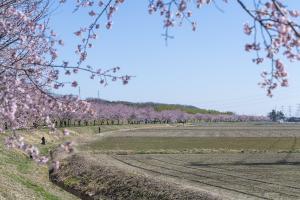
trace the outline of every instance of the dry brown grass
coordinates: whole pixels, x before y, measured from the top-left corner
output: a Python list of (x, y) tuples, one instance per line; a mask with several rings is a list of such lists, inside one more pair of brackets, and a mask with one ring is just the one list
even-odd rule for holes
[(64, 160), (62, 167), (58, 171), (51, 174), (52, 181), (69, 191), (79, 196), (83, 199), (109, 199), (116, 200), (129, 199), (150, 200), (148, 199), (157, 200), (184, 199), (191, 200), (197, 199), (200, 200), (217, 199), (219, 198), (205, 192), (200, 192), (185, 188), (180, 187), (174, 184), (156, 180), (151, 177), (135, 174), (128, 171), (121, 170), (115, 166), (104, 164), (99, 164), (78, 155), (74, 155)]

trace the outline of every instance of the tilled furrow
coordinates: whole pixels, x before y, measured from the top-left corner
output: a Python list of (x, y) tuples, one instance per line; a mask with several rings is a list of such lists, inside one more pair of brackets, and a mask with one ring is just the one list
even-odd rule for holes
[[(300, 186), (299, 184), (300, 180), (295, 175), (297, 171), (297, 174), (299, 170), (294, 167), (293, 170), (294, 171), (293, 176), (284, 176), (282, 170), (281, 172), (280, 170), (278, 175), (274, 174), (275, 169), (271, 168), (269, 168), (257, 169), (259, 168), (254, 166), (246, 168), (241, 166), (220, 165), (215, 166), (217, 165), (210, 164), (212, 165), (206, 165), (205, 167), (199, 166), (198, 166), (194, 168), (201, 169), (207, 169), (211, 170), (212, 169), (216, 171), (216, 172), (225, 173), (234, 173), (235, 176), (246, 178), (244, 177), (251, 177), (250, 179), (266, 183), (267, 184), (272, 184), (282, 186), (293, 189), (296, 189), (299, 193), (300, 191)], [(185, 163), (186, 165), (191, 167), (188, 161), (176, 158), (172, 156), (168, 156), (168, 158), (176, 161), (177, 162)], [(266, 174), (265, 172), (272, 173), (272, 176)], [(256, 170), (256, 172), (248, 172), (252, 170)], [(290, 172), (293, 169), (289, 169)]]
[(176, 169), (172, 169), (164, 166), (161, 166), (149, 163), (145, 163), (145, 162), (130, 158), (123, 158), (117, 157), (119, 158), (113, 157), (116, 159), (126, 164), (146, 171), (161, 175), (165, 175), (180, 179), (184, 179), (185, 180), (201, 186), (201, 185), (215, 187), (213, 188), (221, 189), (240, 194), (253, 198), (260, 199), (271, 199), (273, 198), (267, 196), (265, 191), (258, 192), (254, 193), (253, 192), (249, 193), (249, 187), (246, 187), (239, 184), (238, 183), (234, 184), (228, 184), (222, 180), (214, 179), (210, 177), (205, 175), (193, 174), (182, 171)]
[[(286, 191), (286, 189), (276, 185), (272, 185), (266, 184), (261, 181), (261, 182), (250, 180), (235, 176), (230, 176), (226, 174), (221, 173), (217, 173), (207, 170), (203, 170), (201, 171), (205, 173), (205, 176), (215, 180), (219, 180), (221, 182), (226, 183), (226, 185), (236, 185), (238, 182), (238, 187), (243, 186), (249, 190), (253, 191), (255, 193), (259, 194), (263, 194), (268, 197), (277, 198), (281, 197), (300, 198), (300, 194), (295, 194), (295, 191)], [(152, 160), (148, 160), (147, 165), (150, 161), (153, 165), (156, 161), (161, 162), (157, 164), (169, 169), (171, 169), (170, 168), (177, 171), (182, 171), (182, 173), (191, 174), (189, 175), (196, 176), (203, 176), (203, 173), (199, 173), (199, 169), (195, 169), (189, 168), (185, 166), (181, 166), (177, 164), (172, 163), (163, 161), (158, 159), (152, 158)]]

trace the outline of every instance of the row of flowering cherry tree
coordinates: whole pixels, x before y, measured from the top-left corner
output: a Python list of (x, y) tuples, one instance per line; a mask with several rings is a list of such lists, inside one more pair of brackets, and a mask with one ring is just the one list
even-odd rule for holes
[(98, 101), (95, 99), (90, 99), (89, 102), (91, 104), (91, 108), (94, 112), (91, 114), (87, 114), (84, 112), (68, 113), (70, 112), (57, 113), (53, 115), (53, 119), (56, 123), (57, 126), (69, 126), (94, 125), (117, 124), (137, 124), (144, 123), (142, 124), (153, 123), (176, 123), (199, 122), (237, 122), (260, 121), (269, 121), (269, 117), (259, 116), (240, 115), (232, 114), (203, 114), (199, 113), (195, 114), (189, 114), (185, 112), (178, 109), (174, 110), (169, 110), (157, 111), (152, 107), (148, 106), (144, 107), (133, 106), (120, 103), (115, 104)]

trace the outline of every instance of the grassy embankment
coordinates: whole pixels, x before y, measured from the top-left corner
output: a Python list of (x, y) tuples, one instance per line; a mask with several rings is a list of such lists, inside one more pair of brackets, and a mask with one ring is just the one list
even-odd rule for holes
[[(4, 145), (4, 140), (10, 133), (0, 134), (0, 199), (14, 199), (12, 200), (21, 199), (45, 199), (52, 200), (61, 199), (65, 200), (70, 199), (77, 199), (76, 197), (56, 186), (49, 181), (48, 172), (48, 167), (39, 165), (30, 159), (22, 152), (17, 150), (7, 149)], [(47, 130), (43, 129), (30, 131), (19, 131), (17, 132), (25, 137), (25, 141), (40, 147), (41, 154), (47, 155), (49, 150), (57, 146), (65, 140), (80, 140), (87, 139), (94, 136), (98, 132), (98, 127), (73, 127), (67, 129), (71, 130), (71, 135), (68, 137), (62, 137), (61, 134), (49, 134)], [(101, 127), (101, 132), (111, 131), (120, 129), (133, 128), (133, 126), (123, 125), (116, 126), (110, 125)], [(42, 135), (46, 138), (47, 142), (45, 146), (39, 145)]]

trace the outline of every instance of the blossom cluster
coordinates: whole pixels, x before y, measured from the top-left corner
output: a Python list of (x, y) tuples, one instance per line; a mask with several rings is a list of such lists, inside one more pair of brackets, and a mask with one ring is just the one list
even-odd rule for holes
[[(29, 144), (24, 141), (24, 137), (16, 134), (15, 134), (11, 136), (10, 136), (5, 139), (5, 146), (8, 148), (12, 148), (20, 150), (26, 154), (26, 155), (37, 163), (40, 164), (47, 164), (50, 160), (51, 154), (49, 158), (49, 156), (40, 155), (39, 148), (31, 144)], [(58, 150), (69, 154), (73, 152), (74, 152), (73, 142), (64, 142), (64, 143), (60, 145), (60, 149)], [(52, 167), (56, 170), (58, 169), (60, 165), (59, 161), (53, 160), (52, 161)], [(64, 132), (68, 131), (69, 130), (64, 130)]]
[[(92, 18), (91, 23), (89, 23), (84, 27), (79, 28), (79, 30), (75, 31), (73, 34), (80, 38), (80, 42), (77, 46), (75, 52), (79, 57), (78, 65), (80, 65), (87, 59), (88, 53), (88, 49), (92, 48), (93, 46), (92, 40), (97, 39), (99, 32), (100, 27), (101, 29), (100, 23), (100, 19), (105, 16), (106, 20), (106, 24), (105, 25), (106, 29), (111, 29), (113, 24), (112, 18), (118, 9), (119, 6), (125, 2), (125, 0), (111, 0), (105, 1), (99, 0), (101, 1), (91, 0), (77, 0), (75, 7), (75, 12), (81, 9), (89, 10), (86, 13)], [(66, 0), (61, 0), (60, 3), (66, 3)]]
[(15, 135), (8, 137), (5, 141), (5, 145), (10, 148), (15, 148), (21, 150), (26, 153), (29, 157), (35, 161), (40, 164), (46, 164), (49, 160), (50, 159), (46, 156), (41, 156), (39, 152), (38, 148), (30, 144), (26, 144), (23, 137), (16, 135)]
[(284, 59), (292, 61), (300, 61), (300, 27), (298, 22), (300, 15), (300, 11), (289, 9), (281, 1), (275, 0), (268, 0), (264, 1), (260, 1), (255, 4), (255, 8), (253, 9), (248, 8), (242, 1), (238, 1), (244, 10), (253, 18), (253, 24), (246, 23), (244, 26), (244, 33), (247, 35), (253, 35), (255, 40), (251, 43), (245, 45), (245, 51), (255, 51), (256, 57), (252, 60), (257, 64), (264, 63), (265, 60), (269, 60), (271, 64), (271, 68), (270, 72), (263, 71), (262, 75), (263, 81), (259, 84), (263, 87), (266, 88), (268, 96), (272, 96), (272, 90), (279, 86), (286, 87), (288, 86), (287, 72), (283, 60)]
[(25, 128), (31, 125), (35, 122), (47, 120), (47, 118), (51, 113), (56, 112), (84, 110), (88, 111), (88, 107), (86, 103), (75, 98), (63, 97), (55, 95), (50, 91), (63, 87), (68, 84), (74, 87), (78, 86), (78, 81), (67, 82), (61, 81), (63, 73), (66, 75), (76, 74), (80, 71), (89, 73), (92, 80), (98, 76), (100, 84), (106, 84), (110, 80), (121, 80), (124, 84), (128, 83), (130, 76), (117, 76), (116, 73), (121, 68), (115, 67), (106, 70), (96, 69), (90, 66), (82, 67), (78, 65), (72, 66), (66, 60), (59, 64), (58, 59), (57, 47), (64, 44), (63, 40), (57, 38), (57, 34), (49, 27), (49, 13), (50, 5), (47, 1), (33, 0), (18, 0), (14, 1), (6, 0), (0, 1), (0, 102), (0, 131), (6, 126), (12, 129)]

